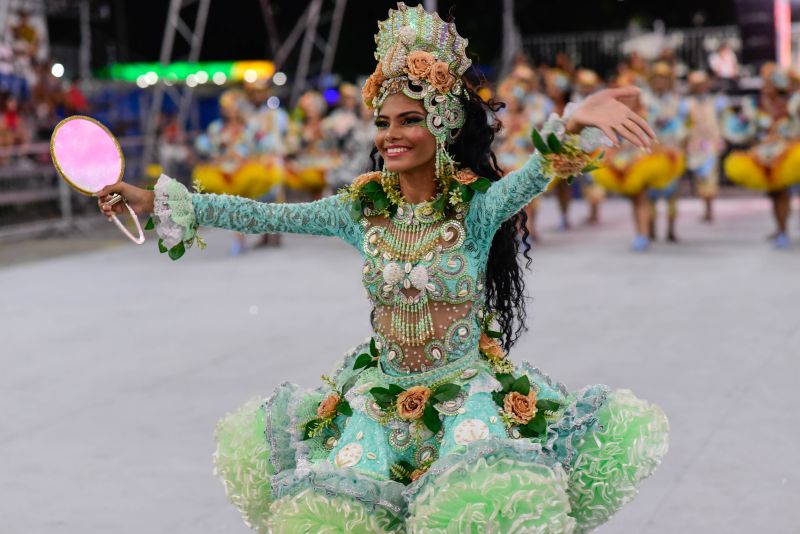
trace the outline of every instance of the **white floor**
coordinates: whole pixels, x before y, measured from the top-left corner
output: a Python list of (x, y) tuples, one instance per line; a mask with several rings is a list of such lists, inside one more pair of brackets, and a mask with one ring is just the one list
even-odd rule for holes
[[(154, 240), (138, 248), (119, 238), (118, 246), (0, 268), (0, 532), (5, 533), (247, 533), (211, 472), (214, 422), (225, 412), (287, 380), (311, 386), (334, 365), (340, 354), (368, 335), (368, 308), (361, 286), (357, 252), (334, 240), (289, 236), (281, 250), (258, 250), (234, 259), (226, 255), (231, 235), (207, 230), (210, 247), (174, 263), (157, 253)], [(646, 255), (629, 253), (629, 209), (621, 200), (604, 205), (605, 224), (599, 228), (578, 227), (569, 233), (555, 232), (555, 205), (545, 201), (541, 216), (544, 243), (536, 249), (529, 278), (531, 328), (512, 356), (528, 359), (573, 389), (592, 382), (628, 389), (664, 407), (674, 431), (671, 450), (659, 472), (643, 485), (641, 495), (599, 531), (606, 533), (800, 533), (800, 405), (796, 386), (800, 376), (800, 244), (781, 252), (771, 250), (763, 237), (772, 229), (766, 200), (756, 198), (721, 201), (716, 226), (698, 225), (699, 205), (692, 200), (682, 203), (681, 245), (658, 244)], [(583, 218), (584, 206), (575, 205), (574, 221)]]

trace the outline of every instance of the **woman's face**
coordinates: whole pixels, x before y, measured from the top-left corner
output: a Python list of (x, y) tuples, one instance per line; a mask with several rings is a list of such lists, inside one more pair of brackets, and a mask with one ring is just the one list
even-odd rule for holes
[(384, 160), (386, 169), (392, 172), (405, 172), (427, 166), (433, 166), (436, 149), (436, 140), (426, 127), (426, 112), (421, 102), (409, 98), (399, 93), (390, 96), (385, 100), (375, 120), (376, 127), (375, 144)]

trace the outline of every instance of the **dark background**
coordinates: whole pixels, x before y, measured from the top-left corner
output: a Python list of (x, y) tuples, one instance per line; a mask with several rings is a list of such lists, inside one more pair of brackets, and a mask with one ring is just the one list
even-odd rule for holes
[[(524, 35), (546, 33), (617, 29), (623, 29), (635, 20), (648, 29), (656, 19), (662, 20), (668, 28), (677, 27), (727, 25), (737, 23), (734, 0), (672, 0), (668, 2), (636, 0), (598, 0), (576, 1), (552, 0), (516, 0), (516, 21)], [(93, 61), (96, 68), (111, 62), (158, 61), (169, 1), (165, 0), (98, 0), (93, 3)], [(270, 58), (265, 25), (258, 0), (212, 0), (201, 56), (201, 60), (229, 60)], [(386, 18), (388, 8), (396, 6), (396, 2), (384, 0), (350, 0), (347, 5), (334, 70), (348, 80), (374, 69), (373, 50), (377, 21)], [(444, 19), (455, 18), (460, 32), (470, 40), (470, 52), (482, 63), (489, 64), (497, 60), (501, 49), (501, 0), (439, 0), (439, 13)], [(80, 41), (77, 17), (65, 15), (50, 18), (50, 38), (53, 45), (74, 46)], [(282, 40), (290, 32), (308, 2), (301, 1), (274, 0), (275, 18)], [(188, 52), (188, 47), (179, 37), (176, 41), (176, 58)], [(184, 10), (184, 18), (193, 19), (193, 8)]]

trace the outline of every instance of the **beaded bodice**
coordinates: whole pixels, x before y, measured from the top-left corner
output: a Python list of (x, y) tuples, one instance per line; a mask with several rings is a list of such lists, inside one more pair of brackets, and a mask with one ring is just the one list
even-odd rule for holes
[(385, 370), (391, 373), (425, 372), (442, 366), (461, 357), (477, 346), (479, 331), (476, 314), (483, 302), (483, 273), (479, 263), (464, 250), (466, 231), (464, 223), (467, 206), (463, 205), (447, 217), (433, 210), (430, 203), (400, 206), (395, 216), (366, 219), (362, 250), (364, 259), (363, 282), (374, 307), (373, 326), (379, 341)]
[[(363, 281), (374, 308), (373, 325), (380, 348), (381, 370), (397, 377), (409, 375), (409, 380), (426, 380), (461, 365), (467, 356), (477, 356), (480, 332), (478, 316), (485, 299), (485, 270), (493, 238), (500, 225), (546, 188), (551, 177), (542, 173), (540, 155), (535, 155), (519, 169), (509, 174), (458, 208), (448, 210), (447, 216), (437, 215), (429, 203), (405, 206), (392, 217), (353, 217), (350, 203), (341, 194), (302, 204), (271, 204), (225, 195), (166, 193), (171, 215), (159, 215), (159, 220), (170, 221), (178, 213), (186, 213), (193, 220), (185, 226), (188, 237), (194, 225), (222, 227), (248, 233), (289, 232), (339, 237), (359, 250), (363, 259)], [(163, 234), (168, 228), (166, 223), (159, 223)]]

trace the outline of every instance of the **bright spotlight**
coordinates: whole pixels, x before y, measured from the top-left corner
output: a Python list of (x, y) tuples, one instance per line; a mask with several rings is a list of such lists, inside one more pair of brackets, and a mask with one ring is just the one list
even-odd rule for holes
[(158, 81), (158, 76), (156, 72), (152, 71), (150, 71), (144, 75), (148, 85), (155, 85)]
[(249, 83), (254, 83), (258, 78), (258, 73), (253, 69), (249, 69), (245, 71), (244, 76), (244, 80)]
[(51, 72), (53, 76), (57, 78), (61, 78), (64, 74), (65, 73), (65, 69), (63, 65), (59, 63), (56, 63), (52, 65)]
[(148, 83), (145, 75), (141, 75), (137, 77), (136, 83), (138, 87), (143, 89), (148, 87)]
[(277, 72), (273, 77), (273, 81), (274, 85), (278, 86), (282, 86), (286, 83), (287, 79), (287, 77), (285, 73), (281, 72)]
[(267, 101), (267, 105), (269, 109), (277, 109), (280, 105), (280, 100), (279, 98), (275, 96), (270, 96)]
[(195, 87), (198, 83), (195, 75), (193, 74), (189, 74), (186, 78), (185, 82), (187, 86), (191, 88)]
[(215, 72), (212, 78), (213, 82), (217, 85), (223, 85), (226, 81), (227, 79), (226, 75), (222, 72)]
[(205, 71), (200, 71), (195, 74), (195, 78), (198, 84), (204, 84), (208, 82), (209, 81), (209, 77), (207, 72)]

